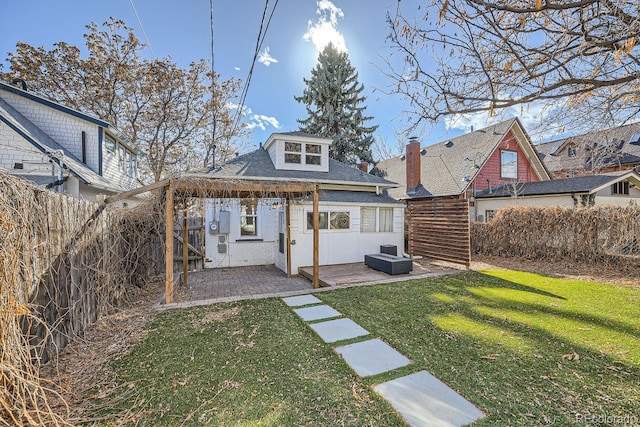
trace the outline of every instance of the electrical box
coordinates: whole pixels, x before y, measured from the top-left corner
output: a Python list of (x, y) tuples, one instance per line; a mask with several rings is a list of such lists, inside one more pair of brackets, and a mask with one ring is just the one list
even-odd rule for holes
[(208, 229), (210, 234), (218, 234), (219, 232), (219, 222), (217, 221), (210, 221), (209, 224)]
[(227, 252), (227, 245), (225, 244), (218, 244), (217, 246), (218, 252), (219, 254), (223, 254)]
[(230, 211), (220, 211), (219, 214), (218, 220), (219, 224), (218, 233), (223, 234), (229, 234), (230, 232)]

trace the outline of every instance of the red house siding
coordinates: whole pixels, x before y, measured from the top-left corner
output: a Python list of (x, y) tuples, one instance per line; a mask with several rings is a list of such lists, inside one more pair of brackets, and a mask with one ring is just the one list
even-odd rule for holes
[(539, 181), (539, 179), (513, 134), (510, 131), (501, 142), (478, 173), (474, 182), (476, 190), (484, 190), (489, 188), (489, 184), (487, 180), (490, 180), (490, 184), (492, 188), (513, 181), (501, 178), (501, 150), (513, 151), (517, 153), (517, 181), (521, 183), (528, 182)]

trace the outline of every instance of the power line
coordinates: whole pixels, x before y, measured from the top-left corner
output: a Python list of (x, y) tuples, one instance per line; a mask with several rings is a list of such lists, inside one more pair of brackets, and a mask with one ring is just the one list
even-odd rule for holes
[(248, 93), (255, 64), (262, 46), (279, 0), (275, 0), (274, 5), (268, 18), (266, 18), (269, 7), (269, 0), (266, 0), (257, 40), (255, 49), (249, 72), (241, 93), (240, 100), (233, 124), (231, 130), (231, 134), (233, 135), (239, 125), (245, 101)]
[(152, 48), (139, 16), (135, 7), (134, 4), (133, 0), (130, 0), (130, 3), (133, 10), (135, 16), (140, 26), (142, 32), (144, 36), (146, 44), (151, 52), (152, 56), (152, 57), (156, 58)]

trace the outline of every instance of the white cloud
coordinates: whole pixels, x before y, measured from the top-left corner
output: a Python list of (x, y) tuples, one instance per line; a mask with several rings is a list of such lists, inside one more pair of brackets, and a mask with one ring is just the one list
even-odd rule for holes
[(270, 116), (263, 115), (257, 114), (252, 114), (248, 117), (247, 124), (247, 128), (250, 129), (258, 128), (262, 130), (262, 131), (266, 131), (268, 126), (272, 127), (278, 130), (281, 126), (277, 118)]
[(318, 0), (316, 14), (321, 15), (315, 23), (311, 20), (308, 21), (308, 29), (303, 38), (307, 41), (311, 41), (319, 52), (323, 50), (330, 42), (340, 51), (347, 52), (346, 43), (343, 35), (337, 29), (338, 19), (344, 18), (344, 14), (341, 9), (336, 6), (329, 0)]
[(268, 67), (271, 63), (276, 63), (279, 61), (278, 60), (272, 57), (269, 52), (270, 48), (269, 47), (265, 47), (265, 48), (258, 56), (258, 61)]
[[(246, 128), (250, 129), (258, 128), (263, 131), (267, 131), (267, 127), (272, 127), (276, 129), (280, 129), (281, 125), (279, 121), (276, 117), (253, 113), (253, 111), (249, 106), (244, 105), (242, 111), (242, 116), (245, 118)], [(238, 109), (240, 104), (233, 103), (227, 103), (227, 107), (231, 109)]]
[(546, 139), (557, 134), (557, 129), (561, 127), (549, 122), (548, 116), (557, 108), (563, 108), (557, 101), (553, 103), (534, 102), (524, 105), (519, 105), (513, 106), (503, 109), (492, 116), (487, 111), (473, 114), (456, 115), (445, 119), (445, 127), (448, 129), (455, 129), (467, 132), (471, 131), (471, 128), (477, 130), (505, 120), (512, 117), (518, 117), (526, 131), (534, 142)]
[(236, 66), (235, 65), (234, 70), (239, 71), (240, 71), (240, 68)]

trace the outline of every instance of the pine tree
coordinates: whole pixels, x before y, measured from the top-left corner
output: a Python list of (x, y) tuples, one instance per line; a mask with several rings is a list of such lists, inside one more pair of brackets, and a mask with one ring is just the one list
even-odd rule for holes
[(339, 51), (330, 43), (319, 55), (317, 64), (311, 72), (311, 79), (303, 79), (307, 86), (301, 97), (295, 97), (296, 101), (305, 104), (308, 116), (305, 120), (298, 120), (300, 131), (319, 136), (334, 138), (330, 150), (330, 157), (348, 164), (355, 164), (359, 159), (363, 161), (372, 162), (371, 146), (373, 142), (373, 134), (378, 126), (365, 126), (365, 122), (373, 118), (364, 115), (365, 106), (360, 106), (367, 98), (361, 95), (365, 85), (358, 83), (358, 74), (351, 64), (347, 54)]

